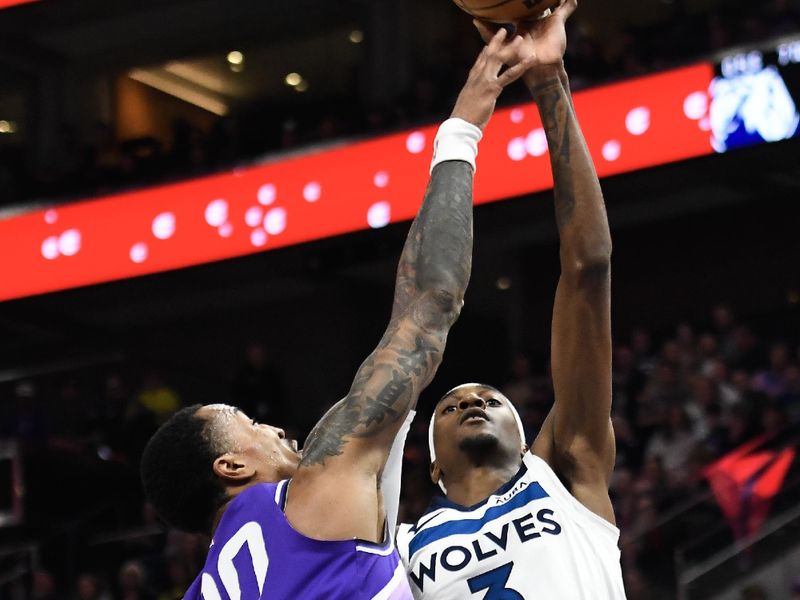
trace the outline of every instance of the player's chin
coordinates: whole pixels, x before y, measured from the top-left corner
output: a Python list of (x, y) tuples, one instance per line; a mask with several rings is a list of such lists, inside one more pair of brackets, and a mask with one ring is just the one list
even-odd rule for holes
[(493, 430), (483, 430), (481, 431), (465, 432), (460, 435), (458, 441), (458, 446), (461, 451), (484, 451), (489, 450), (499, 445), (499, 438)]

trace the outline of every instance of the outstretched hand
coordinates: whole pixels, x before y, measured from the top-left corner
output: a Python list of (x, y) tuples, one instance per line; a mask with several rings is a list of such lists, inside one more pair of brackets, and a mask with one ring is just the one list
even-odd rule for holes
[[(483, 130), (487, 124), (494, 110), (497, 99), (504, 88), (521, 77), (533, 63), (533, 57), (523, 57), (520, 47), (525, 41), (520, 36), (510, 42), (506, 42), (507, 33), (505, 29), (501, 29), (496, 32), (491, 32), (486, 38), (487, 46), (482, 50), (470, 72), (466, 83), (460, 92), (451, 116), (460, 118), (475, 125)], [(510, 65), (507, 70), (500, 72), (505, 65)]]
[[(515, 65), (528, 60), (525, 76), (526, 82), (531, 76), (535, 78), (537, 73), (562, 66), (567, 42), (565, 23), (577, 7), (577, 0), (563, 0), (559, 6), (549, 15), (532, 22), (522, 22), (517, 24), (515, 39), (508, 45), (514, 47), (516, 53), (509, 65)], [(474, 23), (484, 41), (488, 43), (493, 39), (497, 25), (475, 19)]]

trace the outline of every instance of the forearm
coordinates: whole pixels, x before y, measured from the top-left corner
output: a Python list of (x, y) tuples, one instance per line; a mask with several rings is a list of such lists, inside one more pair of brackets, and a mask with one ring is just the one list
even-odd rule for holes
[(420, 211), (412, 224), (397, 271), (393, 317), (403, 312), (423, 293), (436, 294), (443, 309), (448, 313), (456, 312), (460, 309), (471, 272), (472, 238), (472, 168), (466, 161), (449, 161), (437, 165), (433, 170)]
[(399, 265), (392, 319), (378, 346), (359, 368), (348, 395), (331, 409), (317, 425), (306, 443), (303, 464), (308, 466), (324, 463), (325, 459), (343, 454), (348, 439), (359, 438), (363, 456), (369, 447), (379, 457), (371, 463), (373, 468), (380, 469), (393, 439), (408, 412), (415, 407), (419, 392), (429, 383), (440, 364), (449, 328), (458, 316), (471, 269), (472, 233), (472, 168), (467, 162), (447, 161), (435, 167), (421, 209), (410, 230)]
[(555, 206), (556, 219), (561, 243), (562, 267), (584, 269), (608, 268), (611, 252), (611, 238), (602, 193), (597, 175), (571, 101), (567, 75), (563, 68), (552, 68), (546, 73), (540, 73), (525, 80), (538, 107), (548, 142), (554, 180)]

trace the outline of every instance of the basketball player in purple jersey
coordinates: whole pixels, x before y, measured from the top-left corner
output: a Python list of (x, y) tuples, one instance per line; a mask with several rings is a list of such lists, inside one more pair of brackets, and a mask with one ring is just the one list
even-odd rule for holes
[(213, 539), (204, 568), (186, 594), (187, 600), (257, 599), (286, 600), (411, 599), (411, 591), (390, 534), (396, 514), (387, 516), (382, 494), (396, 507), (398, 491), (381, 490), (381, 476), (386, 466), (391, 446), (440, 364), (448, 332), (460, 313), (471, 269), (472, 229), (472, 183), (477, 145), (502, 89), (525, 72), (524, 63), (500, 73), (502, 66), (517, 54), (520, 41), (507, 45), (504, 30), (495, 35), (477, 60), (449, 118), (437, 134), (430, 181), (421, 209), (412, 225), (399, 263), (391, 321), (375, 351), (360, 365), (349, 393), (328, 411), (312, 431), (301, 454), (278, 427), (256, 423), (239, 410), (225, 405), (193, 406), (177, 413), (152, 437), (142, 457), (142, 479), (147, 495), (165, 521), (180, 529), (210, 533)]

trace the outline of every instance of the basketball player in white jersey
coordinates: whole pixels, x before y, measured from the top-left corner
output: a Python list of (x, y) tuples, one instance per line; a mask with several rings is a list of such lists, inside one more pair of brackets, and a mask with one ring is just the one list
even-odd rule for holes
[[(556, 292), (552, 327), (551, 354), (555, 404), (530, 448), (526, 444), (521, 421), (511, 402), (492, 386), (466, 383), (450, 391), (438, 402), (430, 424), (431, 476), (447, 495), (437, 499), (416, 524), (400, 526), (396, 541), (416, 599), (430, 600), (620, 600), (625, 598), (620, 565), (619, 535), (607, 489), (615, 458), (614, 434), (610, 422), (611, 390), (610, 273), (611, 238), (599, 182), (574, 112), (562, 59), (566, 45), (565, 22), (576, 6), (575, 0), (566, 0), (552, 15), (520, 29), (519, 60), (536, 56), (535, 64), (522, 76), (538, 107), (548, 140), (555, 187), (555, 211), (560, 240), (561, 274)], [(492, 34), (486, 25), (476, 23), (485, 39)]]

